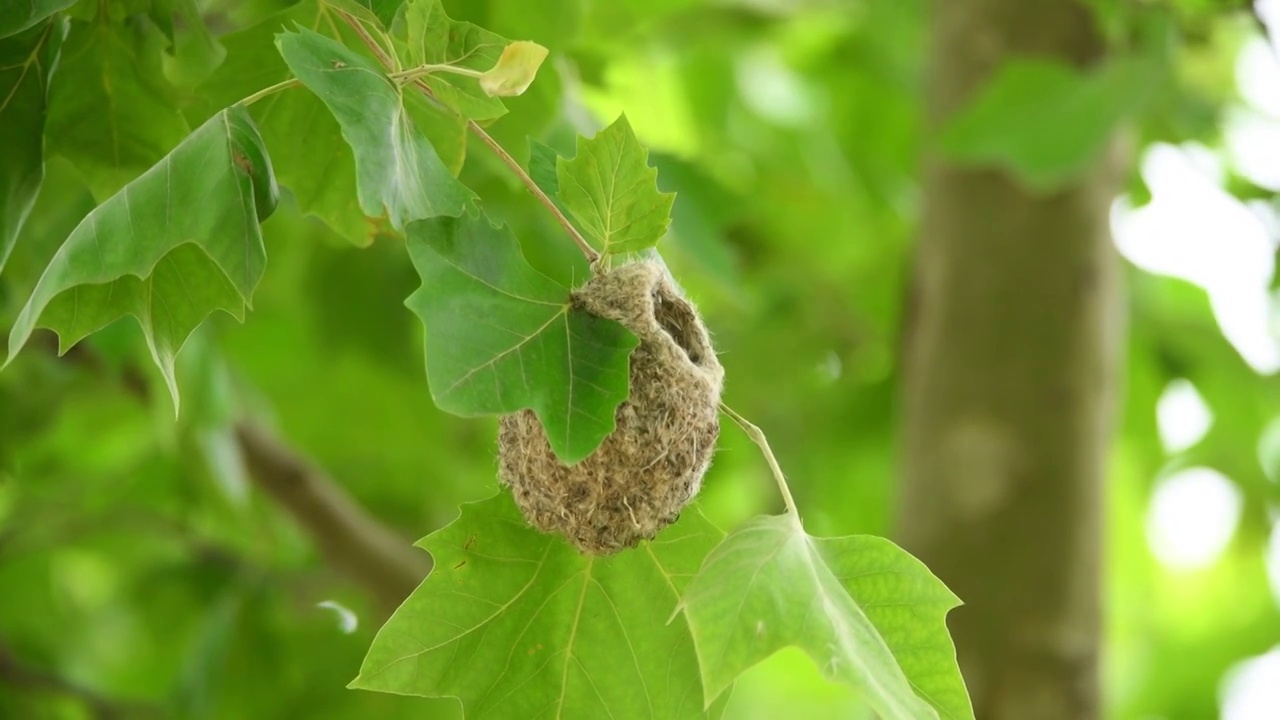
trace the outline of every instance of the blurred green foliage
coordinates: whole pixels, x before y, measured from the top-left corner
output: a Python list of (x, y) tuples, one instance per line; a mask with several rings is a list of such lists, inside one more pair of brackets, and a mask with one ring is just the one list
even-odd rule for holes
[[(312, 543), (280, 509), (247, 487), (228, 423), (242, 409), (269, 417), (288, 442), (335, 477), (360, 503), (413, 539), (453, 520), (459, 504), (494, 492), (495, 422), (448, 417), (433, 406), (424, 375), (420, 326), (403, 303), (419, 283), (399, 239), (346, 214), (304, 215), (331, 186), (354, 202), (353, 163), (313, 98), (287, 94), (253, 112), (282, 114), (279, 129), (263, 123), (269, 149), (298, 118), (316, 118), (315, 130), (296, 133), (290, 155), (315, 162), (310, 196), (287, 195), (263, 228), (269, 263), (243, 326), (220, 314), (198, 330), (177, 360), (184, 410), (177, 422), (133, 320), (118, 322), (60, 361), (42, 335), (0, 375), (0, 655), (58, 681), (24, 688), (0, 682), (0, 718), (92, 717), (86, 694), (179, 717), (458, 717), (457, 703), (346, 690), (384, 616), (358, 588), (325, 567)], [(538, 80), (489, 130), (520, 159), (528, 157), (527, 135), (571, 156), (576, 133), (592, 134), (624, 110), (658, 168), (660, 187), (677, 193), (672, 229), (659, 248), (712, 327), (727, 375), (726, 400), (768, 432), (814, 535), (892, 534), (898, 339), (909, 244), (918, 213), (920, 153), (941, 141), (921, 132), (927, 4), (922, 0), (451, 0), (450, 14), (553, 50)], [(1223, 672), (1280, 640), (1280, 614), (1262, 562), (1280, 489), (1260, 442), (1280, 412), (1279, 381), (1254, 372), (1223, 337), (1203, 291), (1188, 283), (1131, 269), (1123, 407), (1108, 486), (1106, 687), (1109, 717), (1195, 719), (1215, 716)], [(314, 5), (286, 0), (196, 0), (208, 38), (168, 1), (75, 3), (45, 122), (46, 177), (0, 278), (0, 328), (5, 335), (57, 247), (94, 205), (163, 156), (187, 131), (239, 97), (283, 78), (280, 59), (237, 56), (237, 42), (302, 15), (324, 22)], [(1240, 101), (1233, 74), (1240, 47), (1261, 29), (1241, 2), (1096, 2), (1116, 50), (1111, 64), (1088, 77), (1100, 83), (1134, 62), (1147, 74), (1142, 107), (1118, 108), (1112, 98), (1129, 93), (1129, 74), (1087, 94), (1076, 77), (1061, 84), (1087, 99), (1067, 123), (1042, 122), (993, 152), (961, 156), (1066, 178), (1078, 156), (1053, 157), (1066, 141), (1077, 155), (1118, 126), (1145, 143), (1194, 141), (1221, 147), (1225, 114)], [(1148, 502), (1158, 477), (1188, 465), (1219, 469), (1244, 497), (1241, 523), (1221, 560), (1205, 570), (1175, 573), (1155, 562), (1145, 535)], [(798, 650), (768, 659), (739, 683), (725, 718), (866, 717), (850, 692), (824, 682)], [(533, 265), (559, 278), (581, 266), (555, 224), (483, 147), (472, 147), (461, 172), (491, 215), (512, 225)], [(779, 506), (766, 471), (746, 437), (728, 425), (700, 501), (703, 512), (722, 529)], [(1210, 432), (1190, 449), (1170, 455), (1160, 443), (1154, 408), (1164, 387), (1178, 377), (1192, 382), (1216, 417)], [(971, 148), (1013, 116), (1002, 104), (1062, 100), (1007, 92), (969, 114)], [(1274, 205), (1276, 197), (1228, 169), (1227, 185)], [(348, 635), (325, 599), (353, 610), (360, 624)], [(1147, 192), (1134, 164), (1130, 195), (1141, 202)], [(3, 51), (29, 35), (0, 39)], [(376, 240), (361, 250), (343, 238)]]

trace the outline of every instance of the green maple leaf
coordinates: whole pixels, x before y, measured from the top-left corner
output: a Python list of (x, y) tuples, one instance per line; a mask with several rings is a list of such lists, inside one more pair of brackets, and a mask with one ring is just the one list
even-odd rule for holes
[(469, 215), (458, 218), (437, 218), (412, 224), (408, 231), (408, 250), (424, 284), (406, 303), (422, 320), (426, 330), (426, 366), (433, 399), (441, 409), (464, 416), (509, 413), (531, 407), (540, 419), (555, 453), (566, 463), (574, 463), (590, 454), (615, 427), (615, 410), (628, 394), (628, 358), (638, 339), (619, 324), (572, 307), (569, 290), (534, 270), (523, 258), (517, 241), (507, 228), (492, 225), (483, 216)]
[(578, 222), (583, 233), (605, 254), (637, 252), (654, 246), (669, 227), (674, 194), (659, 192), (657, 185), (657, 171), (647, 164), (648, 152), (639, 143), (624, 115), (591, 139), (579, 138), (576, 155), (572, 160), (561, 158), (557, 161), (559, 199)]
[(708, 701), (715, 699), (740, 673), (784, 647), (793, 645), (805, 650), (828, 678), (860, 689), (871, 706), (885, 720), (928, 718), (970, 720), (974, 717), (945, 624), (945, 614), (960, 601), (918, 561), (886, 539), (870, 536), (815, 538), (807, 535), (794, 515), (758, 517), (731, 534), (708, 558), (683, 595), (681, 606), (694, 636)]
[[(291, 191), (301, 211), (318, 217), (335, 232), (356, 246), (368, 246), (386, 222), (366, 215), (360, 206), (356, 180), (356, 162), (338, 123), (319, 98), (303, 89), (277, 93), (249, 106), (270, 152), (278, 182)], [(199, 120), (262, 89), (285, 80), (292, 75), (275, 46), (275, 35), (288, 24), (320, 22), (317, 5), (306, 2), (242, 31), (225, 36), (219, 40), (227, 51), (227, 60), (194, 93), (199, 101), (193, 115)]]
[(15, 37), (0, 39), (0, 137), (6, 138), (6, 151), (0, 158), (0, 272), (2, 272), (22, 226), (34, 203), (44, 176), (44, 132), (48, 86), (54, 72), (66, 29), (66, 22), (50, 22)]
[(167, 41), (156, 27), (143, 16), (123, 24), (73, 21), (62, 49), (57, 82), (50, 87), (46, 132), (48, 154), (60, 154), (75, 164), (100, 202), (155, 164), (188, 135), (189, 127), (177, 108), (175, 93), (162, 72), (163, 48)]
[(34, 26), (49, 16), (74, 4), (77, 0), (0, 0), (0, 39), (17, 34)]
[(682, 621), (668, 622), (683, 586), (722, 534), (693, 510), (658, 537), (634, 550), (603, 558), (581, 555), (559, 537), (541, 534), (526, 525), (507, 492), (485, 501), (464, 505), (459, 519), (417, 543), (433, 555), (434, 571), (379, 631), (351, 688), (459, 699), (469, 720), (528, 718), (663, 720), (714, 718), (721, 714), (728, 695), (704, 712), (698, 670), (689, 631)]
[[(454, 21), (447, 16), (438, 0), (410, 0), (404, 10), (404, 34), (399, 52), (402, 62), (410, 66), (429, 64), (451, 65), (479, 72), (488, 72), (497, 65), (508, 42), (505, 38), (468, 22)], [(481, 87), (479, 79), (451, 73), (438, 72), (422, 77), (438, 101), (463, 117), (479, 121), (492, 120), (506, 113), (506, 108), (500, 99), (491, 96)]]
[(212, 311), (223, 310), (241, 320), (265, 265), (265, 253), (258, 223), (274, 209), (276, 188), (265, 149), (248, 113), (238, 105), (213, 116), (156, 165), (91, 212), (72, 232), (45, 270), (9, 334), (10, 361), (38, 325), (58, 332), (61, 351), (125, 314), (135, 316), (144, 331), (150, 349), (178, 406), (174, 361), (186, 338)]
[[(367, 216), (359, 204), (355, 157), (337, 121), (316, 94), (297, 89), (278, 92), (249, 106), (270, 152), (279, 184), (289, 189), (303, 212), (317, 217), (341, 236), (356, 246), (368, 246), (378, 234), (394, 232), (385, 218)], [(314, 29), (324, 21), (318, 4), (307, 0), (252, 27), (220, 38), (228, 57), (215, 73), (197, 88), (190, 117), (195, 123), (255, 92), (288, 79), (292, 75), (275, 45), (275, 35), (286, 26), (303, 25)], [(406, 108), (451, 173), (457, 176), (465, 156), (465, 127), (460, 119), (424, 106), (426, 101), (413, 92), (405, 96)]]
[(331, 39), (301, 27), (298, 33), (283, 33), (276, 38), (280, 53), (295, 76), (325, 104), (340, 126), (343, 137), (354, 153), (359, 203), (365, 214), (376, 218), (385, 214), (394, 228), (401, 229), (409, 222), (437, 215), (459, 215), (476, 196), (457, 180), (416, 124), (406, 108), (402, 88), (386, 76), (374, 62)]

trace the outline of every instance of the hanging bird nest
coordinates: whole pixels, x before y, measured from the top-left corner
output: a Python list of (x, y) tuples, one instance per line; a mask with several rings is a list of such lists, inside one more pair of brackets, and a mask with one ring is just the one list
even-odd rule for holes
[(724, 375), (697, 309), (678, 293), (666, 269), (657, 262), (630, 263), (594, 277), (574, 294), (573, 301), (580, 309), (622, 324), (640, 339), (630, 358), (630, 395), (616, 410), (616, 428), (591, 455), (570, 467), (559, 461), (551, 449), (541, 424), (531, 409), (501, 417), (499, 441), (500, 480), (508, 486), (528, 523), (541, 531), (559, 533), (585, 553), (601, 555), (636, 546), (675, 521), (698, 491), (712, 456), (719, 430), (718, 406)]

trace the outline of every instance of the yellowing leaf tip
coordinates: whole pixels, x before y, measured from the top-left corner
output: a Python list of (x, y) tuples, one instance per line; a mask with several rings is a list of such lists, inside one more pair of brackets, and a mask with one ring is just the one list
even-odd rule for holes
[(479, 79), (482, 90), (491, 97), (507, 97), (521, 95), (533, 81), (539, 68), (549, 53), (547, 48), (530, 41), (516, 41), (507, 45), (494, 67), (483, 74)]

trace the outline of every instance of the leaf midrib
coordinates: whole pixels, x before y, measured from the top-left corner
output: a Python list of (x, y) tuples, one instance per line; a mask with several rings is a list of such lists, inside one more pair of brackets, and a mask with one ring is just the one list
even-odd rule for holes
[[(804, 531), (796, 517), (792, 514), (793, 521), (789, 530), (793, 538), (798, 538), (804, 545), (804, 555), (806, 569), (817, 586), (822, 590), (822, 603), (832, 624), (845, 655), (859, 667), (865, 682), (875, 685), (880, 697), (893, 702), (896, 710), (906, 713), (911, 709), (907, 707), (897, 707), (897, 702), (890, 699), (896, 697), (879, 683), (879, 677), (870, 671), (865, 662), (861, 662), (860, 654), (851, 645), (852, 631), (840, 610), (840, 603), (832, 601), (830, 584), (834, 583), (841, 593), (849, 599), (848, 605), (855, 611), (861, 613), (872, 631), (892, 657), (892, 650), (869, 619), (840, 583), (838, 578), (828, 568), (826, 575), (829, 581), (825, 582), (815, 562), (815, 556), (820, 554), (810, 535)], [(914, 687), (914, 683), (902, 673), (903, 678), (910, 687)]]
[(573, 658), (573, 647), (581, 620), (582, 610), (584, 606), (588, 588), (591, 581), (591, 574), (594, 566), (595, 558), (589, 557), (583, 570), (583, 582), (573, 620), (571, 625), (569, 637), (566, 644), (565, 659), (562, 671), (560, 695), (557, 701), (556, 719), (563, 718), (564, 703), (567, 693), (569, 668)]
[(502, 351), (483, 363), (470, 370), (457, 380), (445, 391), (446, 395), (454, 393), (459, 387), (477, 373), (491, 367), (504, 358), (519, 350), (539, 336), (560, 317), (567, 314), (569, 306), (565, 305), (562, 309), (552, 316), (541, 326), (514, 345)]
[[(0, 104), (0, 113), (3, 113), (22, 86), (30, 69), (33, 64), (40, 70), (39, 54), (48, 38), (52, 29), (51, 23), (41, 35), (35, 46), (24, 62), (20, 65), (21, 71), (9, 93)], [(0, 70), (6, 72), (20, 66), (16, 65), (2, 68)]]

